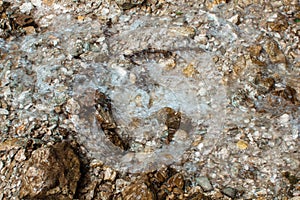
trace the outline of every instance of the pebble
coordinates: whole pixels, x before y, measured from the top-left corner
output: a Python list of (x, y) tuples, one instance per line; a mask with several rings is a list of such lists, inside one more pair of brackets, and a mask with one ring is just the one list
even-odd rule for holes
[(116, 171), (112, 170), (111, 168), (107, 168), (104, 173), (104, 180), (108, 180), (113, 181), (115, 180), (117, 174)]
[(206, 176), (203, 176), (196, 178), (196, 183), (200, 185), (202, 189), (206, 192), (208, 192), (212, 190), (213, 190), (213, 186), (212, 186), (210, 181), (209, 180)]
[(239, 140), (236, 144), (236, 145), (239, 149), (244, 150), (248, 148), (248, 143), (247, 142), (243, 140)]
[(25, 151), (25, 149), (22, 149), (18, 151), (15, 156), (15, 160), (19, 162), (26, 160)]
[(231, 198), (235, 198), (237, 193), (237, 190), (231, 187), (226, 187), (222, 189), (222, 193)]
[(33, 5), (29, 2), (25, 3), (23, 3), (20, 7), (20, 11), (23, 13), (29, 14), (31, 10), (33, 7)]
[(286, 59), (284, 55), (280, 49), (279, 45), (278, 44), (275, 40), (268, 40), (265, 45), (265, 49), (268, 54), (270, 59), (272, 63), (286, 63)]
[(8, 115), (9, 113), (9, 111), (3, 108), (0, 108), (0, 115)]
[(288, 114), (285, 114), (281, 115), (279, 119), (281, 126), (287, 127), (289, 123), (288, 124), (289, 120), (289, 115)]

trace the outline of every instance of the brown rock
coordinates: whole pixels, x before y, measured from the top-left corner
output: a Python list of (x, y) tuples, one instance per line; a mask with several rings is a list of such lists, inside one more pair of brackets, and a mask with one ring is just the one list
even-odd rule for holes
[(207, 196), (206, 196), (202, 193), (198, 192), (200, 193), (196, 193), (189, 197), (188, 199), (193, 200), (201, 200), (199, 199), (204, 200), (210, 200), (211, 198)]
[(24, 168), (21, 179), (22, 179), (22, 184), (20, 192), (20, 198), (28, 198), (51, 199), (73, 199), (77, 185), (77, 181), (79, 180), (80, 176), (80, 164), (78, 158), (68, 143), (62, 142), (64, 143), (58, 143), (52, 146), (48, 147), (42, 147), (34, 151), (33, 152), (30, 159), (24, 164)]
[(130, 185), (126, 187), (122, 193), (122, 195), (124, 199), (125, 200), (139, 199), (142, 200), (154, 200), (155, 198), (154, 194), (153, 193), (148, 187), (145, 183), (141, 182), (143, 183), (135, 183)]
[(259, 92), (264, 94), (265, 93), (269, 92), (275, 88), (275, 80), (271, 77), (264, 77), (263, 78), (262, 73), (259, 72), (256, 77), (255, 79), (255, 83), (259, 88), (258, 87)]
[(250, 46), (248, 49), (250, 53), (251, 56), (259, 56), (261, 52), (262, 48), (260, 45), (252, 45), (254, 46)]
[(276, 41), (272, 40), (268, 40), (265, 45), (265, 49), (272, 63), (286, 63), (286, 59), (284, 55), (280, 49), (280, 48)]
[(170, 187), (176, 187), (182, 189), (183, 189), (184, 185), (184, 178), (182, 174), (180, 173), (176, 173), (176, 174), (169, 178), (168, 182), (167, 180), (167, 185)]
[(269, 27), (272, 31), (281, 32), (285, 31), (288, 27), (288, 21), (285, 16), (279, 13), (278, 12), (276, 18), (272, 21), (267, 23), (268, 29)]

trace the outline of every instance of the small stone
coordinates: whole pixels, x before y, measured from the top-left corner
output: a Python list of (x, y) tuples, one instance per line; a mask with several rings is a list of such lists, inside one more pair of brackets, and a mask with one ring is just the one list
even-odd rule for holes
[(25, 149), (22, 149), (18, 151), (15, 156), (15, 160), (19, 162), (26, 160), (25, 151)]
[(0, 163), (0, 172), (4, 166), (4, 164), (1, 160)]
[(196, 33), (194, 28), (192, 27), (186, 26), (188, 27), (175, 27), (169, 28), (168, 35), (173, 36), (182, 36), (189, 37), (193, 38), (194, 37)]
[(235, 198), (236, 197), (236, 193), (237, 193), (236, 189), (230, 187), (226, 187), (222, 189), (222, 193), (231, 198)]
[(155, 198), (154, 194), (153, 193), (148, 187), (145, 183), (135, 183), (126, 187), (122, 193), (122, 195), (124, 199), (125, 200), (139, 199), (142, 200), (154, 200)]
[(125, 10), (129, 9), (138, 5), (140, 5), (146, 0), (115, 0), (115, 1), (118, 5), (119, 6), (123, 9)]
[(281, 115), (279, 119), (281, 126), (287, 127), (289, 123), (288, 123), (290, 119), (288, 114), (284, 114), (282, 115)]
[(259, 56), (261, 52), (262, 48), (262, 46), (260, 45), (252, 45), (254, 46), (250, 46), (248, 49), (250, 53), (251, 56)]
[(0, 109), (0, 115), (8, 115), (9, 113), (9, 111), (5, 109), (1, 108)]
[(211, 184), (209, 180), (206, 176), (203, 176), (196, 178), (197, 185), (198, 183), (204, 191), (207, 192), (213, 190), (213, 186)]
[(68, 100), (66, 106), (66, 111), (71, 114), (79, 114), (80, 107), (79, 103), (72, 98)]
[(78, 21), (80, 22), (84, 21), (85, 17), (86, 16), (81, 16), (80, 14), (77, 18)]
[(236, 145), (239, 149), (243, 150), (247, 149), (248, 145), (248, 143), (247, 142), (243, 140), (239, 140), (236, 144)]
[(178, 173), (174, 175), (168, 179), (167, 184), (168, 186), (172, 188), (175, 187), (180, 188), (178, 189), (183, 189), (184, 185), (184, 178), (182, 174), (180, 173)]
[(279, 46), (275, 40), (268, 40), (265, 45), (265, 49), (268, 54), (270, 59), (272, 63), (286, 63), (286, 59)]
[(112, 170), (111, 168), (107, 168), (104, 173), (104, 180), (108, 180), (113, 181), (115, 180), (117, 174), (116, 171)]
[(28, 35), (35, 34), (36, 32), (34, 27), (33, 26), (30, 26), (22, 28), (25, 30), (27, 36)]
[(33, 5), (31, 3), (27, 2), (28, 3), (24, 3), (20, 6), (20, 10), (22, 13), (26, 13), (29, 14), (31, 10), (33, 7)]
[(31, 2), (34, 6), (39, 7), (41, 7), (42, 1), (40, 0), (31, 0)]
[(237, 14), (233, 16), (229, 19), (227, 20), (234, 24), (237, 24), (239, 20), (239, 15)]
[(174, 141), (185, 141), (188, 137), (188, 133), (184, 130), (180, 129), (177, 131), (176, 132), (174, 136)]

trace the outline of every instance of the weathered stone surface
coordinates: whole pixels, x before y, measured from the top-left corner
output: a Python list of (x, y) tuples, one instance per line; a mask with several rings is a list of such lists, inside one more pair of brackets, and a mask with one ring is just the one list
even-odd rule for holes
[(196, 181), (201, 187), (204, 191), (209, 191), (213, 190), (213, 186), (211, 184), (209, 180), (206, 176), (202, 176), (198, 178), (196, 178)]
[(124, 191), (122, 193), (124, 200), (138, 199), (143, 200), (148, 200), (155, 199), (153, 192), (151, 191), (145, 183), (134, 183), (136, 184), (132, 184), (126, 187)]
[(286, 59), (284, 55), (280, 49), (280, 48), (277, 42), (273, 40), (268, 40), (265, 45), (265, 49), (267, 53), (269, 56), (271, 62), (274, 63), (286, 63)]
[(271, 18), (269, 22), (267, 22), (267, 27), (273, 31), (280, 32), (281, 32), (285, 31), (288, 27), (288, 21), (285, 16), (279, 13), (276, 13), (273, 18), (272, 20)]
[(137, 5), (139, 5), (143, 3), (145, 1), (143, 0), (115, 0), (116, 3), (123, 9), (129, 9)]
[(224, 189), (223, 187), (222, 193), (231, 198), (235, 198), (236, 196), (237, 190), (233, 188), (229, 187), (225, 187)]
[(20, 192), (20, 198), (31, 198), (48, 199), (52, 198), (57, 199), (72, 199), (77, 187), (77, 182), (80, 177), (80, 164), (78, 158), (70, 146), (66, 143), (58, 143), (54, 145), (49, 147), (42, 147), (38, 149), (33, 152), (31, 158), (24, 164), (24, 168), (22, 178), (22, 186)]

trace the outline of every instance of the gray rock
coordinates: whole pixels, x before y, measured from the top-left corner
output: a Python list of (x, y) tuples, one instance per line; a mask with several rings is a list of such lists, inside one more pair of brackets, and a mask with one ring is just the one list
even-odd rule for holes
[(209, 180), (206, 176), (203, 176), (196, 178), (196, 181), (201, 187), (205, 192), (213, 190), (213, 186), (211, 184)]
[(236, 196), (237, 190), (231, 187), (226, 187), (222, 189), (222, 193), (231, 198), (235, 198)]

